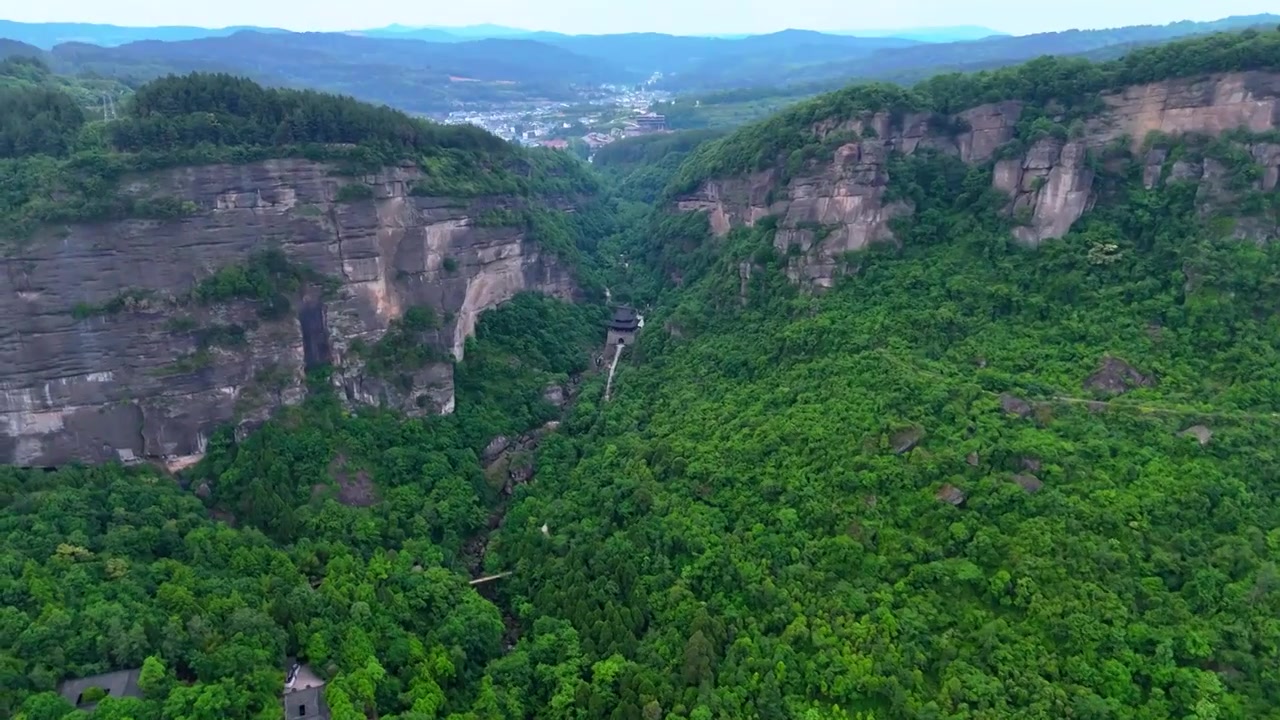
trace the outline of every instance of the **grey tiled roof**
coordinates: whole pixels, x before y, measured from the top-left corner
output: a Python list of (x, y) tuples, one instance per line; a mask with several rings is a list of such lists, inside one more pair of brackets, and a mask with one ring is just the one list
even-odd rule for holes
[(80, 700), (82, 693), (93, 687), (97, 687), (107, 691), (108, 696), (115, 698), (132, 697), (142, 697), (137, 683), (140, 673), (140, 669), (131, 669), (112, 672), (83, 678), (64, 681), (58, 688), (59, 694), (70, 703), (79, 707), (83, 705), (92, 705), (96, 703), (83, 704)]

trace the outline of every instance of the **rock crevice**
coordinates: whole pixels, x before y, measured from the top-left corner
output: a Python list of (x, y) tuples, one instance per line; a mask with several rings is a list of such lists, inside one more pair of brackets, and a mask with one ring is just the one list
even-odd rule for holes
[[(707, 211), (713, 231), (722, 236), (734, 227), (753, 225), (766, 216), (778, 217), (777, 247), (791, 254), (789, 274), (795, 280), (819, 288), (829, 287), (846, 268), (839, 258), (872, 242), (894, 241), (891, 221), (914, 211), (907, 202), (889, 200), (887, 158), (894, 152), (909, 154), (928, 149), (953, 155), (970, 164), (987, 164), (1010, 145), (1024, 108), (1018, 101), (982, 105), (948, 117), (916, 112), (898, 118), (883, 112), (817, 122), (810, 129), (818, 141), (840, 131), (859, 137), (784, 181), (776, 169), (740, 177), (713, 178), (676, 203), (680, 211)], [(994, 163), (993, 186), (1010, 198), (1005, 210), (1018, 221), (1013, 232), (1018, 241), (1031, 246), (1066, 234), (1096, 200), (1095, 159), (1117, 145), (1139, 154), (1150, 134), (1217, 136), (1240, 128), (1257, 134), (1280, 128), (1280, 73), (1243, 72), (1174, 80), (1133, 87), (1101, 97), (1103, 111), (1073, 128), (1072, 139), (1043, 138)], [(1144, 157), (1143, 178), (1150, 188), (1163, 179), (1213, 181), (1216, 169), (1208, 162), (1194, 166), (1182, 161), (1168, 172), (1163, 168), (1167, 155), (1156, 151)], [(1262, 170), (1255, 188), (1272, 192), (1280, 181), (1280, 145), (1260, 142), (1247, 148)], [(1243, 223), (1241, 231), (1255, 237), (1280, 235), (1279, 220), (1266, 227)], [(777, 158), (779, 168), (788, 158)]]
[[(374, 344), (409, 307), (430, 306), (443, 324), (431, 339), (443, 356), (459, 357), (479, 314), (526, 289), (571, 299), (577, 292), (571, 270), (514, 227), (475, 227), (473, 220), (481, 211), (518, 203), (515, 199), (414, 197), (408, 191), (419, 170), (400, 166), (354, 180), (374, 188), (373, 200), (337, 203), (338, 187), (353, 180), (334, 176), (326, 164), (293, 158), (255, 163), (180, 168), (126, 180), (121, 187), (193, 201), (201, 210), (192, 216), (167, 221), (128, 220), (47, 228), (26, 247), (0, 259), (0, 458), (0, 462), (29, 466), (54, 466), (73, 461), (102, 462), (127, 449), (139, 458), (199, 456), (216, 427), (233, 420), (250, 424), (264, 420), (277, 405), (297, 403), (305, 396), (305, 370), (325, 363), (334, 365), (333, 381), (347, 399), (396, 407), (412, 414), (453, 411), (452, 363), (440, 362), (393, 379), (370, 377), (352, 343)], [(179, 302), (199, 280), (268, 248), (279, 248), (294, 263), (339, 281), (336, 293), (309, 286), (294, 294), (287, 317), (263, 321), (249, 302), (203, 305)], [(243, 342), (231, 347), (202, 348), (195, 332), (174, 327), (178, 318), (194, 327), (229, 326), (244, 328)], [(137, 290), (156, 300), (108, 312), (83, 312), (76, 308), (101, 308), (126, 290)]]

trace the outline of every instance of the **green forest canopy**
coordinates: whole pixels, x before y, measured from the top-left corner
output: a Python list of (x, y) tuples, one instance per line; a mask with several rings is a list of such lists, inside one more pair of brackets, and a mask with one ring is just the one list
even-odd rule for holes
[(785, 162), (789, 154), (821, 141), (811, 132), (814, 124), (831, 117), (851, 118), (867, 112), (888, 111), (895, 114), (928, 111), (948, 115), (985, 103), (1012, 99), (1042, 107), (1053, 101), (1068, 105), (1095, 106), (1098, 93), (1127, 86), (1207, 73), (1252, 70), (1280, 70), (1280, 29), (1262, 32), (1223, 33), (1137, 49), (1119, 59), (1098, 63), (1079, 58), (1043, 57), (1021, 65), (969, 74), (954, 73), (934, 76), (909, 88), (885, 83), (856, 85), (800, 103), (766, 120), (741, 128), (722, 140), (705, 145), (681, 169), (668, 189), (672, 195), (690, 192), (707, 179), (768, 168)]
[[(63, 720), (71, 709), (51, 691), (58, 679), (112, 668), (142, 667), (142, 700), (103, 699), (94, 719), (278, 717), (284, 656), (298, 655), (329, 680), (325, 695), (337, 720), (365, 718), (701, 720), (1038, 718), (1248, 720), (1277, 717), (1280, 695), (1280, 456), (1280, 246), (1240, 242), (1227, 222), (1203, 222), (1194, 185), (1144, 188), (1134, 173), (1117, 173), (1105, 198), (1065, 237), (1033, 250), (1014, 245), (987, 168), (928, 153), (895, 160), (891, 191), (913, 199), (918, 213), (898, 228), (901, 247), (876, 247), (850, 258), (859, 271), (819, 297), (789, 284), (769, 221), (712, 242), (704, 216), (636, 212), (647, 199), (630, 194), (620, 222), (575, 230), (610, 234), (598, 246), (629, 258), (612, 266), (615, 293), (648, 305), (646, 328), (621, 365), (610, 404), (601, 402), (601, 378), (589, 374), (567, 414), (547, 404), (543, 390), (588, 370), (603, 310), (528, 296), (484, 316), (459, 370), (456, 416), (406, 421), (386, 413), (349, 412), (323, 391), (238, 444), (223, 432), (185, 482), (209, 497), (204, 503), (154, 472), (113, 467), (0, 472), (0, 713), (28, 720)], [(502, 490), (481, 463), (487, 442), (562, 419), (534, 455), (535, 480), (516, 488), (500, 528), (487, 531)], [(483, 570), (513, 572), (487, 599), (464, 585), (472, 539), (488, 536)], [(1087, 379), (1111, 358), (1129, 363), (1146, 380), (1118, 396), (1094, 390)], [(377, 493), (369, 508), (338, 503), (344, 485), (365, 476)], [(666, 177), (676, 169), (642, 164), (634, 172)], [(685, 170), (707, 161), (696, 148)]]
[(225, 162), (242, 163), (269, 158), (298, 156), (333, 162), (342, 173), (361, 174), (409, 159), (424, 168), (424, 179), (412, 188), (416, 194), (463, 197), (498, 195), (565, 199), (597, 192), (596, 180), (573, 158), (547, 150), (518, 148), (474, 126), (437, 124), (346, 98), (309, 91), (268, 89), (241, 78), (214, 73), (161, 78), (138, 89), (116, 121), (95, 121), (66, 94), (49, 84), (0, 87), (0, 181), (0, 237), (23, 238), (42, 223), (83, 221), (126, 217), (136, 213), (135, 205), (115, 193), (115, 182), (125, 174), (176, 166)]

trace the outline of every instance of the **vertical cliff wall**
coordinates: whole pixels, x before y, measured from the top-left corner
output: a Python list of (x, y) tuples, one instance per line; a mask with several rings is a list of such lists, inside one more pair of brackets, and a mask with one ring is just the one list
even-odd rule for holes
[[(1280, 128), (1280, 74), (1245, 72), (1184, 79), (1133, 87), (1101, 97), (1102, 110), (1075, 127), (1071, 138), (1043, 137), (1021, 148), (1011, 145), (1025, 109), (1018, 101), (982, 105), (950, 117), (918, 112), (898, 117), (882, 112), (851, 118), (831, 118), (812, 125), (813, 142), (820, 143), (837, 132), (858, 137), (784, 180), (776, 168), (740, 177), (713, 178), (676, 202), (679, 210), (708, 212), (713, 230), (722, 236), (735, 226), (752, 225), (765, 216), (778, 216), (777, 249), (795, 254), (789, 271), (793, 278), (820, 288), (830, 286), (841, 269), (840, 257), (874, 242), (894, 240), (890, 221), (914, 211), (907, 202), (890, 200), (888, 160), (893, 153), (911, 154), (927, 148), (950, 154), (974, 165), (993, 163), (993, 185), (1010, 199), (1005, 210), (1019, 221), (1013, 233), (1020, 242), (1031, 245), (1064, 235), (1096, 201), (1096, 164), (1106, 149), (1119, 145), (1140, 158), (1149, 187), (1170, 180), (1198, 180), (1209, 194), (1224, 172), (1211, 161), (1181, 160), (1177, 167), (1166, 168), (1167, 153), (1141, 153), (1152, 134), (1217, 136), (1237, 129), (1258, 135)], [(1259, 174), (1251, 189), (1274, 192), (1280, 172), (1280, 144), (1256, 140), (1241, 147), (1259, 164)]]
[[(261, 420), (275, 407), (302, 399), (306, 367), (331, 362), (334, 382), (349, 402), (388, 405), (413, 413), (451, 413), (453, 406), (452, 364), (437, 361), (391, 379), (370, 373), (354, 347), (373, 345), (409, 307), (429, 306), (442, 323), (426, 338), (442, 355), (458, 358), (479, 314), (525, 289), (570, 298), (577, 292), (570, 270), (528, 238), (522, 228), (476, 224), (488, 211), (517, 209), (515, 199), (454, 199), (411, 196), (408, 188), (420, 172), (414, 167), (391, 168), (364, 178), (337, 178), (326, 165), (300, 159), (184, 168), (126, 180), (124, 191), (194, 202), (196, 213), (170, 221), (134, 220), (45, 228), (38, 237), (0, 258), (0, 462), (31, 466), (56, 465), (74, 460), (97, 462), (127, 455), (168, 458), (174, 462), (201, 454), (212, 431), (224, 422)], [(292, 292), (287, 315), (265, 319), (252, 302), (194, 302), (188, 295), (201, 279), (243, 262), (265, 248), (279, 248), (292, 262), (336, 283), (311, 282)], [(209, 330), (243, 330), (232, 342), (208, 342)], [(339, 197), (368, 197), (370, 190), (339, 192), (351, 183), (372, 189), (372, 198), (340, 203)]]

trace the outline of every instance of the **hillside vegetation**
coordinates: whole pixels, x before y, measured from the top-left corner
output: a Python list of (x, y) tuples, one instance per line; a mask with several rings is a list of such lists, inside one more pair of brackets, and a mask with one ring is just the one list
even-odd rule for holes
[(1018, 137), (1022, 140), (1054, 123), (1045, 117), (1050, 101), (1064, 107), (1069, 117), (1081, 117), (1099, 108), (1098, 93), (1128, 86), (1205, 73), (1250, 70), (1280, 70), (1280, 30), (1214, 35), (1136, 50), (1116, 60), (1099, 63), (1077, 58), (1042, 57), (1022, 65), (979, 73), (939, 75), (909, 87), (880, 83), (856, 85), (800, 103), (768, 119), (743, 128), (720, 141), (704, 146), (681, 170), (670, 188), (672, 195), (691, 191), (707, 179), (789, 164), (794, 159), (802, 162), (833, 138), (818, 138), (812, 126), (829, 118), (850, 118), (866, 112), (887, 111), (897, 114), (928, 111), (948, 115), (988, 102), (1017, 99), (1033, 107), (1018, 126)]
[(116, 182), (126, 174), (182, 165), (247, 162), (278, 157), (305, 157), (334, 163), (338, 173), (363, 174), (406, 159), (421, 164), (427, 177), (412, 189), (418, 194), (463, 197), (502, 195), (571, 197), (595, 192), (597, 183), (576, 160), (550, 151), (520, 149), (476, 127), (441, 125), (413, 118), (395, 110), (310, 91), (266, 89), (250, 81), (226, 75), (196, 74), (159, 79), (138, 89), (115, 121), (96, 121), (59, 88), (42, 85), (1, 90), (9, 100), (0, 111), (0, 238), (25, 238), (42, 224), (133, 217), (167, 217), (173, 203), (152, 203), (116, 193)]
[[(616, 382), (614, 403), (580, 407), (541, 457), (538, 479), (509, 514), (497, 548), (531, 617), (567, 617), (579, 632), (588, 657), (620, 662), (617, 717), (639, 717), (649, 697), (678, 717), (1064, 718), (1274, 717), (1280, 584), (1275, 558), (1280, 501), (1270, 477), (1277, 469), (1280, 307), (1274, 294), (1280, 251), (1217, 236), (1195, 220), (1194, 190), (1168, 193), (1131, 190), (1119, 205), (1098, 212), (1078, 231), (1035, 252), (1011, 247), (994, 197), (968, 189), (985, 185), (960, 173), (954, 182), (924, 190), (925, 213), (903, 233), (904, 247), (865, 253), (858, 275), (820, 299), (797, 294), (784, 280), (768, 226), (738, 232), (693, 288), (670, 298)], [(1087, 381), (1110, 357), (1132, 361), (1152, 383), (1117, 398), (1092, 390)], [(739, 261), (757, 264), (743, 296)], [(1115, 253), (1100, 261), (1098, 243), (1114, 243)], [(1190, 429), (1199, 426), (1211, 433), (1202, 446)], [(707, 231), (694, 225), (680, 229), (694, 239)]]
[[(1277, 67), (1280, 32), (1203, 38), (1101, 64), (1051, 59), (974, 77), (948, 76), (912, 89), (878, 85), (843, 90), (721, 139), (690, 133), (621, 144), (600, 159), (607, 176), (590, 222), (572, 220), (600, 252), (613, 298), (642, 308), (647, 322), (621, 362), (607, 402), (590, 358), (601, 350), (603, 309), (526, 296), (484, 315), (459, 367), (456, 415), (420, 420), (345, 410), (319, 370), (310, 399), (239, 442), (229, 428), (211, 440), (207, 457), (175, 482), (146, 469), (68, 468), (52, 473), (0, 470), (0, 714), (24, 720), (66, 720), (72, 709), (53, 692), (59, 678), (140, 666), (142, 699), (102, 699), (94, 720), (278, 717), (284, 656), (299, 656), (328, 681), (324, 694), (336, 720), (792, 720), (1254, 720), (1280, 717), (1280, 387), (1280, 245), (1236, 240), (1232, 219), (1208, 214), (1193, 182), (1145, 188), (1133, 158), (1117, 156), (1096, 206), (1065, 236), (1031, 250), (1014, 244), (991, 169), (932, 152), (891, 157), (890, 192), (916, 206), (895, 228), (898, 244), (875, 245), (846, 259), (853, 271), (820, 296), (787, 280), (788, 255), (775, 248), (776, 217), (713, 239), (704, 215), (670, 213), (659, 188), (681, 192), (706, 178), (804, 160), (817, 144), (811, 123), (870, 110), (953, 112), (987, 100), (1015, 99), (1082, 118), (1098, 89), (1213, 71)], [(167, 139), (185, 153), (284, 153), (272, 138), (285, 127), (319, 143), (366, 128), (368, 157), (469, 155), (484, 169), (539, 162), (511, 148), (328, 97), (264, 91), (228, 78), (194, 77), (143, 90), (123, 125), (95, 130), (104, 148), (117, 131)], [(534, 474), (510, 493), (485, 450), (553, 419), (538, 447), (509, 458)], [(481, 547), (480, 572), (511, 572), (481, 594), (464, 582)], [(575, 401), (561, 412), (546, 399), (545, 387), (578, 379)], [(1069, 131), (1033, 111), (1017, 139)], [(38, 161), (69, 173), (80, 154), (55, 147)], [(564, 164), (551, 178), (576, 183), (582, 168)], [(1172, 153), (1190, 151), (1189, 140), (1164, 138)]]

